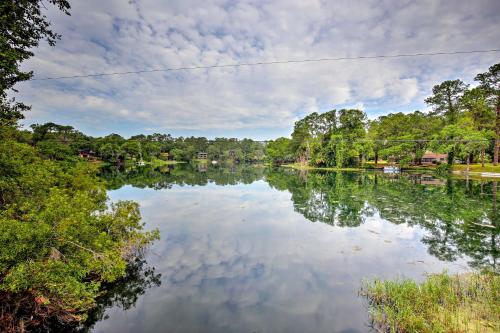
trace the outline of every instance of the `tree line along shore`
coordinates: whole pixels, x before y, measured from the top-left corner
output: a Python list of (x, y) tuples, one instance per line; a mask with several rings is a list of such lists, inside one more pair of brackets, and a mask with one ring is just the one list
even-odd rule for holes
[(310, 114), (295, 123), (291, 138), (279, 138), (268, 143), (266, 151), (267, 158), (277, 164), (298, 164), (311, 167), (342, 168), (372, 167), (382, 161), (403, 167), (422, 166), (427, 153), (430, 157), (440, 154), (439, 158), (434, 158), (433, 164), (440, 165), (440, 169), (448, 171), (456, 164), (480, 164), (483, 170), (497, 171), (500, 142), (500, 63), (491, 66), (487, 72), (477, 74), (475, 78), (478, 85), (472, 88), (459, 79), (445, 81), (433, 87), (431, 96), (424, 100), (433, 110), (426, 113), (418, 111), (407, 113), (395, 113), (381, 116), (373, 120), (368, 120), (366, 113), (360, 110), (352, 109), (333, 110), (328, 112)]

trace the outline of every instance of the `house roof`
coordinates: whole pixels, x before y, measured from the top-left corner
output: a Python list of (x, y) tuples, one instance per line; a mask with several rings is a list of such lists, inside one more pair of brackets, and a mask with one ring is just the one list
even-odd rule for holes
[(81, 149), (83, 150), (79, 150), (79, 153), (83, 154), (82, 153), (92, 154), (96, 153), (92, 150), (90, 149)]
[(428, 151), (426, 151), (422, 157), (423, 158), (433, 158), (438, 159), (443, 158), (447, 158), (448, 154), (444, 154), (436, 153)]

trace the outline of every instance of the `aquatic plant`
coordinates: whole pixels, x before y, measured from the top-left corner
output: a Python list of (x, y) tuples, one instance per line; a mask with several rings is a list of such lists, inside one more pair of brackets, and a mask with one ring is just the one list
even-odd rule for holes
[(393, 333), (406, 332), (424, 333), (431, 332), (500, 332), (500, 275), (492, 273), (473, 273), (458, 275), (450, 275), (446, 273), (429, 275), (424, 282), (418, 283), (410, 279), (388, 280), (384, 281), (379, 279), (364, 282), (361, 294), (369, 299), (369, 307), (373, 328), (380, 332), (389, 332)]

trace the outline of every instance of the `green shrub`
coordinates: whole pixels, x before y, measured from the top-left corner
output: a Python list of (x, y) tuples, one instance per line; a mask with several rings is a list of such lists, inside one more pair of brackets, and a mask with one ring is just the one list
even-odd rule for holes
[(5, 141), (0, 144), (0, 244), (9, 244), (0, 248), (0, 299), (4, 300), (0, 305), (0, 331), (17, 331), (20, 327), (29, 331), (30, 325), (42, 324), (51, 317), (55, 317), (60, 321), (80, 321), (85, 319), (86, 312), (94, 306), (102, 283), (114, 281), (125, 274), (127, 263), (150, 242), (158, 237), (158, 231), (144, 231), (138, 206), (135, 202), (125, 201), (108, 206), (106, 193), (101, 183), (95, 176), (95, 168), (87, 163), (48, 161), (39, 156), (37, 149), (21, 143)]
[(442, 163), (442, 164), (437, 165), (436, 169), (435, 169), (437, 174), (441, 175), (445, 175), (451, 172), (451, 168), (449, 164), (445, 163)]

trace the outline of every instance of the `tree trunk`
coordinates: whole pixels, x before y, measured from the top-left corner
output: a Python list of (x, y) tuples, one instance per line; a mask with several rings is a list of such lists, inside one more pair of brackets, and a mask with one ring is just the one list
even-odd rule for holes
[(310, 149), (309, 140), (306, 140), (306, 163), (309, 164), (310, 156)]
[(379, 156), (378, 155), (378, 151), (376, 151), (375, 154), (375, 165), (379, 164), (378, 163), (378, 160)]
[(481, 153), (481, 162), (483, 169), (484, 167), (485, 161), (484, 163), (485, 157), (485, 148), (482, 148)]
[(448, 153), (448, 159), (447, 157), (448, 161), (447, 162), (449, 166), (453, 166), (452, 165), (454, 161), (454, 152), (453, 150)]
[(469, 176), (470, 166), (471, 156), (472, 155), (468, 154), (466, 159), (467, 161), (466, 178), (466, 189), (469, 190)]
[(498, 165), (499, 154), (500, 144), (500, 105), (497, 105), (496, 112), (495, 132), (495, 139), (494, 154), (493, 165)]

